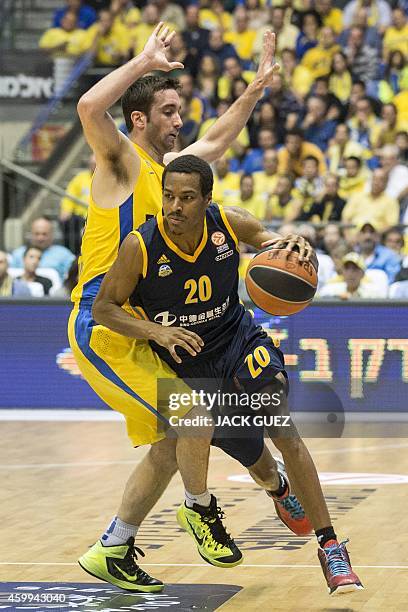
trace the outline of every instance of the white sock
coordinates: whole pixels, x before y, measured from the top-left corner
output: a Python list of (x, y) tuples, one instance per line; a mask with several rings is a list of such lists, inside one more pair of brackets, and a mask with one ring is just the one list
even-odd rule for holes
[(115, 546), (125, 544), (130, 537), (136, 537), (139, 526), (132, 525), (125, 522), (116, 516), (115, 516), (107, 529), (101, 538), (102, 546)]
[(201, 506), (208, 507), (211, 502), (211, 495), (208, 490), (207, 490), (201, 494), (195, 495), (192, 494), (185, 489), (185, 503), (187, 507), (192, 508), (193, 504), (197, 504)]

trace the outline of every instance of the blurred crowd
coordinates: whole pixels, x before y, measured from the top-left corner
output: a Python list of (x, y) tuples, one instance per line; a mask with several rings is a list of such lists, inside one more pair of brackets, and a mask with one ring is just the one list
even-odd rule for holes
[[(214, 163), (215, 182), (213, 200), (224, 205), (240, 205), (281, 233), (297, 232), (305, 236), (316, 248), (319, 260), (319, 296), (343, 298), (408, 297), (408, 88), (408, 1), (352, 0), (340, 8), (331, 0), (264, 0), (227, 1), (211, 0), (170, 2), (165, 0), (143, 2), (124, 0), (69, 1), (55, 13), (53, 23), (40, 40), (40, 47), (55, 57), (77, 57), (91, 49), (96, 65), (116, 67), (140, 51), (160, 19), (177, 31), (169, 50), (170, 59), (184, 63), (185, 71), (172, 71), (182, 84), (181, 111), (183, 122), (177, 147), (182, 148), (198, 138), (221, 116), (254, 78), (265, 29), (270, 28), (277, 34), (277, 60), (282, 68), (246, 126), (222, 159)], [(62, 202), (60, 217), (66, 244), (77, 254), (87, 208), (66, 199)], [(93, 162), (68, 185), (68, 193), (84, 201), (88, 198)], [(12, 256), (11, 267), (25, 269), (25, 260), (34, 254), (21, 249), (19, 260)], [(250, 254), (243, 250), (241, 272), (243, 277)], [(33, 230), (30, 247), (41, 247), (35, 240)], [(74, 245), (67, 238), (74, 233), (77, 237)], [(43, 249), (40, 266), (47, 266)]]

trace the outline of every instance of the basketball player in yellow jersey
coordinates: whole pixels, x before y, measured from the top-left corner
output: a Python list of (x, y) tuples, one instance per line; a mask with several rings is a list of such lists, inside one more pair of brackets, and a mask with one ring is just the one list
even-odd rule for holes
[[(89, 573), (125, 589), (148, 591), (160, 590), (163, 585), (143, 572), (134, 562), (134, 539), (139, 525), (162, 493), (179, 465), (186, 488), (186, 504), (191, 507), (195, 504), (207, 508), (212, 501), (202, 478), (193, 491), (185, 483), (193, 478), (193, 452), (189, 457), (192, 474), (183, 473), (182, 465), (189, 453), (186, 443), (183, 454), (177, 441), (177, 464), (173, 440), (165, 439), (157, 424), (163, 419), (157, 408), (157, 380), (175, 376), (172, 370), (155, 355), (147, 343), (123, 337), (93, 322), (91, 308), (104, 275), (113, 263), (123, 238), (150, 216), (156, 215), (161, 207), (161, 178), (164, 165), (177, 155), (171, 153), (182, 125), (177, 82), (171, 79), (142, 76), (154, 70), (167, 71), (184, 66), (176, 62), (169, 63), (164, 53), (174, 36), (160, 23), (148, 41), (142, 53), (104, 78), (82, 97), (78, 104), (78, 111), (86, 137), (96, 157), (96, 170), (93, 178), (87, 223), (82, 245), (79, 282), (72, 295), (75, 306), (69, 322), (69, 338), (74, 355), (83, 375), (95, 391), (108, 405), (124, 414), (129, 436), (134, 446), (152, 444), (151, 449), (133, 473), (127, 484), (120, 509), (100, 541), (80, 558), (80, 564)], [(244, 93), (216, 123), (202, 139), (184, 150), (211, 162), (223, 154), (240, 132), (278, 67), (273, 60), (275, 41), (272, 32), (265, 34), (264, 51), (256, 77)], [(220, 566), (236, 565), (242, 559), (232, 540), (223, 532), (215, 505), (210, 524), (220, 526), (208, 535), (210, 547), (206, 560)], [(162, 342), (165, 347), (181, 346), (193, 354), (201, 349), (199, 341), (192, 332), (183, 331), (176, 339), (172, 329)], [(107, 110), (121, 98), (129, 139), (117, 129)], [(221, 547), (214, 537), (221, 532), (223, 541)], [(196, 477), (203, 475), (195, 470)]]

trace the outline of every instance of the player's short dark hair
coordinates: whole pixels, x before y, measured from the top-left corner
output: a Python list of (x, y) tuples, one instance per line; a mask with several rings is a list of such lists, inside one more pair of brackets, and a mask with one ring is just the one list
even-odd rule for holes
[(121, 101), (122, 109), (127, 129), (130, 134), (133, 128), (133, 124), (131, 120), (131, 116), (132, 112), (137, 111), (143, 112), (148, 118), (154, 101), (155, 93), (170, 89), (180, 92), (181, 88), (179, 80), (168, 77), (164, 77), (149, 75), (141, 78), (134, 82), (126, 91), (122, 97)]
[(168, 173), (181, 173), (192, 174), (197, 173), (200, 177), (201, 195), (205, 197), (212, 192), (213, 186), (213, 173), (209, 164), (195, 155), (183, 155), (176, 158), (165, 167), (162, 178), (162, 187), (165, 188), (165, 180)]

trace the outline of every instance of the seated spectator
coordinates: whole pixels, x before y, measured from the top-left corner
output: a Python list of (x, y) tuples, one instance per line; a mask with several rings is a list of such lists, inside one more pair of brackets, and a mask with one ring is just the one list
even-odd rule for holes
[(204, 55), (201, 60), (198, 67), (198, 73), (196, 81), (203, 98), (209, 102), (209, 104), (214, 105), (214, 102), (217, 96), (218, 82), (220, 75), (220, 67), (218, 62), (214, 56), (210, 55)]
[(333, 6), (332, 0), (315, 0), (314, 6), (321, 18), (324, 26), (331, 27), (337, 36), (342, 30), (343, 24), (343, 20), (342, 11), (338, 8)]
[(114, 23), (114, 18), (109, 10), (100, 10), (98, 16), (98, 21), (85, 32), (80, 45), (80, 52), (84, 53), (92, 49), (95, 51), (95, 63), (101, 66), (119, 66), (127, 57), (131, 47), (131, 37), (126, 27), (119, 23)]
[(387, 276), (389, 283), (392, 283), (400, 269), (401, 265), (400, 257), (392, 250), (380, 244), (380, 230), (372, 221), (361, 222), (357, 236), (356, 249), (364, 259), (367, 270), (382, 270)]
[(347, 46), (352, 27), (359, 27), (363, 30), (364, 34), (363, 44), (375, 48), (379, 54), (382, 46), (382, 38), (376, 27), (370, 26), (368, 25), (369, 13), (366, 7), (360, 5), (360, 8), (356, 11), (354, 19), (351, 27), (344, 29), (337, 40), (343, 49)]
[(76, 15), (76, 19), (77, 27), (83, 29), (87, 29), (98, 19), (95, 10), (91, 7), (81, 2), (81, 0), (66, 0), (66, 6), (56, 10), (53, 17), (52, 28), (63, 28), (62, 24), (65, 16), (69, 11)]
[(194, 80), (191, 74), (187, 72), (183, 72), (178, 78), (182, 89), (182, 93), (190, 107), (190, 113), (189, 118), (196, 122), (198, 124), (202, 123), (205, 109), (205, 104), (199, 91), (194, 86)]
[(385, 190), (387, 182), (387, 176), (384, 170), (380, 169), (377, 169), (373, 172), (370, 193), (359, 193), (351, 196), (343, 210), (342, 221), (352, 223), (356, 226), (359, 226), (368, 219), (370, 220), (379, 232), (383, 232), (392, 226), (397, 225), (399, 218), (399, 206), (397, 200), (385, 194)]
[(36, 273), (40, 263), (42, 252), (38, 247), (29, 246), (24, 250), (23, 261), (23, 274), (17, 279), (19, 280), (24, 281), (29, 288), (30, 292), (33, 297), (40, 297), (49, 295), (50, 290), (52, 287), (52, 283), (50, 279), (39, 275)]
[(158, 7), (159, 11), (159, 21), (174, 24), (177, 31), (182, 31), (185, 27), (185, 17), (183, 9), (177, 3), (171, 2), (168, 0), (154, 0), (154, 4)]
[(343, 50), (348, 59), (348, 62), (354, 79), (358, 79), (366, 82), (375, 80), (379, 74), (379, 55), (377, 49), (364, 44), (364, 32), (362, 28), (357, 27), (353, 27), (350, 32), (347, 45)]
[(191, 108), (191, 102), (186, 98), (184, 94), (180, 94), (180, 108), (179, 112), (182, 122), (182, 126), (180, 129), (177, 142), (178, 150), (184, 149), (196, 140), (199, 128), (198, 123), (192, 118), (193, 114)]
[(224, 10), (223, 2), (220, 0), (210, 0), (209, 5), (211, 6), (201, 8), (199, 14), (200, 26), (211, 31), (218, 30), (221, 32), (231, 30), (233, 24), (231, 15), (228, 11)]
[(335, 133), (336, 121), (326, 119), (327, 115), (328, 105), (326, 100), (321, 96), (311, 95), (307, 101), (306, 106), (305, 116), (300, 125), (301, 129), (303, 130), (305, 139), (309, 142), (319, 147), (322, 151), (326, 151), (329, 142)]
[(407, 18), (404, 12), (400, 7), (395, 7), (392, 13), (392, 25), (386, 29), (383, 40), (383, 56), (386, 61), (392, 51), (399, 50), (406, 58), (408, 55), (408, 25)]
[(267, 202), (275, 190), (279, 177), (277, 172), (278, 160), (277, 152), (272, 149), (266, 149), (263, 153), (262, 162), (263, 170), (254, 172), (253, 174), (255, 189), (256, 193), (260, 194)]
[(314, 202), (318, 199), (323, 187), (323, 179), (319, 175), (319, 163), (317, 158), (313, 156), (306, 156), (303, 161), (303, 172), (301, 177), (296, 179), (293, 194), (298, 205), (293, 206), (292, 215), (285, 216), (288, 222), (297, 220), (302, 221), (310, 219), (310, 211)]
[(195, 4), (189, 4), (186, 8), (185, 14), (186, 26), (182, 33), (183, 38), (186, 46), (192, 54), (199, 58), (208, 47), (209, 41), (209, 30), (199, 26), (199, 7)]
[(72, 263), (70, 267), (66, 278), (61, 286), (56, 290), (51, 289), (51, 297), (55, 298), (66, 299), (70, 299), (71, 293), (78, 282), (78, 257)]
[(226, 99), (231, 97), (233, 82), (238, 79), (243, 79), (248, 85), (255, 77), (255, 72), (251, 71), (243, 70), (239, 59), (235, 57), (229, 57), (223, 61), (223, 74), (218, 83), (218, 97), (221, 99)]
[(395, 253), (400, 258), (401, 262), (403, 258), (404, 240), (404, 234), (398, 226), (389, 229), (384, 233), (382, 241), (383, 245)]
[(323, 251), (331, 256), (334, 249), (335, 249), (340, 245), (345, 244), (344, 238), (339, 224), (329, 222), (324, 226), (323, 231), (322, 242), (321, 247)]
[(269, 88), (269, 95), (267, 99), (272, 103), (277, 113), (278, 123), (282, 129), (289, 130), (293, 129), (295, 127), (298, 120), (298, 115), (302, 112), (303, 104), (288, 88), (284, 83), (282, 75), (279, 73), (275, 73)]
[(275, 188), (269, 199), (265, 219), (267, 221), (272, 221), (281, 220), (285, 222), (289, 218), (293, 218), (293, 208), (297, 209), (298, 204), (293, 194), (294, 181), (292, 176), (288, 174), (278, 175), (278, 180)]
[(92, 176), (96, 166), (95, 158), (93, 154), (89, 157), (89, 164), (88, 169), (81, 171), (73, 177), (66, 187), (66, 193), (81, 200), (85, 203), (80, 204), (66, 197), (61, 200), (59, 217), (62, 228), (64, 240), (64, 245), (76, 254), (79, 254), (82, 232), (88, 212), (88, 208), (90, 193)]
[(352, 79), (346, 55), (341, 51), (337, 51), (333, 56), (331, 64), (331, 68), (329, 82), (329, 90), (344, 104), (346, 104), (350, 98), (352, 85)]
[(372, 283), (365, 273), (366, 267), (363, 259), (358, 253), (350, 252), (342, 258), (342, 274), (340, 279), (334, 278), (327, 283), (319, 292), (317, 297), (336, 297), (344, 300), (361, 298), (366, 299), (370, 298), (374, 299), (378, 299), (386, 297), (379, 289), (373, 281)]
[(238, 59), (237, 53), (234, 47), (229, 43), (224, 42), (223, 35), (223, 30), (219, 29), (215, 29), (210, 31), (208, 49), (206, 53), (214, 56), (220, 65), (223, 66), (226, 59), (233, 57)]
[(324, 179), (323, 189), (317, 195), (309, 211), (304, 213), (304, 219), (317, 223), (335, 221), (340, 221), (343, 209), (346, 203), (344, 199), (340, 197), (338, 193), (339, 185), (339, 178), (334, 174), (327, 174)]
[(360, 157), (355, 156), (351, 156), (345, 159), (345, 166), (344, 171), (340, 175), (340, 180), (339, 195), (346, 200), (349, 200), (353, 195), (361, 193), (366, 190), (371, 178), (371, 174), (364, 165)]
[(335, 274), (335, 270), (334, 263), (331, 257), (317, 248), (317, 233), (314, 227), (307, 223), (303, 223), (296, 228), (295, 233), (298, 234), (307, 240), (315, 250), (316, 255), (318, 262), (318, 292)]
[(309, 70), (300, 64), (297, 64), (295, 50), (285, 47), (281, 53), (281, 73), (283, 76), (285, 85), (300, 99), (303, 99), (309, 92), (313, 83), (313, 79)]
[(135, 7), (131, 0), (111, 0), (109, 9), (114, 18), (114, 25), (118, 24), (127, 27), (133, 27), (139, 24), (141, 19), (141, 13), (139, 9)]
[(330, 143), (327, 152), (327, 157), (329, 161), (329, 170), (333, 173), (338, 173), (345, 169), (347, 159), (351, 157), (357, 158), (360, 163), (359, 168), (361, 165), (361, 160), (364, 150), (362, 146), (351, 139), (351, 129), (345, 124), (338, 124), (336, 127), (334, 136)]
[(302, 65), (309, 70), (314, 80), (320, 76), (325, 76), (330, 73), (332, 60), (335, 54), (340, 51), (340, 47), (336, 42), (334, 32), (331, 27), (324, 27), (320, 30), (319, 37), (319, 41), (318, 45), (306, 52), (302, 59)]
[(23, 281), (15, 279), (8, 273), (8, 257), (6, 252), (0, 250), (0, 298), (5, 297), (18, 297), (31, 298), (31, 293), (29, 287)]
[(222, 205), (235, 205), (239, 199), (240, 189), (240, 175), (236, 172), (230, 171), (229, 161), (225, 156), (215, 161), (214, 166), (215, 171), (214, 174), (213, 201)]
[(296, 41), (299, 35), (299, 31), (298, 28), (285, 19), (286, 11), (285, 6), (269, 6), (269, 19), (266, 25), (258, 31), (254, 45), (254, 56), (257, 61), (262, 52), (263, 40), (264, 35), (267, 29), (271, 29), (276, 35), (276, 53), (281, 56), (284, 47), (286, 48), (294, 50), (296, 45)]
[(387, 178), (387, 183), (385, 191), (386, 194), (391, 197), (398, 200), (401, 205), (408, 197), (408, 170), (407, 166), (400, 163), (398, 158), (399, 154), (398, 146), (391, 144), (383, 147), (380, 152), (380, 161), (382, 169), (385, 171)]
[(365, 148), (370, 149), (371, 145), (372, 132), (379, 121), (378, 120), (373, 110), (372, 101), (367, 97), (359, 99), (356, 103), (355, 112), (348, 122), (348, 125), (351, 130), (351, 139), (360, 144)]
[(403, 132), (398, 132), (396, 136), (395, 143), (397, 147), (399, 152), (398, 157), (399, 162), (404, 164), (408, 164), (408, 132), (402, 131)]
[(245, 174), (251, 174), (263, 170), (263, 159), (265, 151), (269, 150), (276, 146), (277, 142), (276, 134), (273, 130), (266, 128), (260, 128), (258, 135), (258, 147), (253, 149), (249, 150), (244, 159), (242, 165), (242, 169)]
[(371, 133), (371, 144), (375, 149), (394, 144), (398, 132), (404, 130), (408, 125), (398, 120), (397, 109), (393, 103), (388, 103), (383, 106), (381, 115), (382, 120), (373, 126)]
[(268, 23), (268, 12), (266, 7), (261, 0), (247, 0), (246, 3), (249, 19), (249, 27), (257, 31), (263, 27)]
[(394, 96), (398, 94), (402, 91), (408, 89), (408, 69), (406, 57), (398, 49), (390, 52), (388, 60), (382, 71), (382, 75), (381, 79), (378, 83), (378, 88), (377, 95), (383, 104), (394, 102)]
[(315, 79), (311, 92), (311, 94), (315, 96), (321, 97), (325, 100), (327, 107), (326, 119), (335, 121), (336, 123), (343, 120), (346, 115), (346, 106), (342, 104), (338, 98), (329, 90), (329, 76), (322, 76)]
[(313, 156), (317, 158), (319, 163), (319, 174), (322, 175), (326, 172), (326, 163), (322, 152), (317, 146), (304, 140), (303, 132), (298, 129), (292, 129), (286, 133), (285, 142), (285, 146), (278, 151), (278, 170), (279, 174), (286, 174), (291, 173), (298, 177), (303, 174), (303, 162), (306, 157)]
[(143, 8), (141, 20), (139, 23), (129, 26), (129, 35), (131, 47), (135, 56), (141, 53), (148, 39), (159, 22), (159, 10), (156, 4), (148, 4)]
[(78, 54), (75, 49), (77, 42), (82, 39), (84, 32), (78, 28), (76, 13), (67, 10), (61, 20), (60, 26), (46, 30), (39, 41), (39, 47), (50, 54), (53, 58), (60, 57), (73, 57)]
[(307, 51), (317, 46), (319, 30), (322, 24), (319, 14), (313, 10), (302, 12), (300, 20), (300, 32), (298, 35), (296, 42), (296, 54), (298, 61), (301, 61)]
[(408, 257), (404, 257), (401, 268), (397, 274), (394, 281), (390, 286), (389, 291), (389, 298), (394, 299), (408, 299)]
[[(364, 6), (368, 12), (368, 25), (376, 28), (382, 32), (391, 24), (391, 12), (390, 5), (384, 0), (365, 0)], [(346, 28), (351, 26), (354, 21), (356, 13), (361, 6), (360, 0), (351, 0), (345, 7), (343, 11), (343, 23)]]
[(250, 142), (251, 147), (258, 147), (259, 141), (259, 131), (262, 129), (272, 130), (276, 135), (279, 143), (283, 141), (283, 134), (284, 132), (279, 125), (276, 109), (269, 100), (263, 102), (259, 108), (259, 112), (255, 113), (253, 117), (249, 128)]
[[(166, 51), (166, 56), (169, 62), (178, 62), (183, 64), (186, 71), (191, 74), (196, 73), (198, 68), (198, 59), (196, 55), (192, 55), (189, 51), (180, 32), (176, 32), (171, 40), (170, 44)], [(183, 74), (183, 69), (178, 68), (169, 72), (161, 73), (167, 76), (175, 77), (177, 78)]]
[(234, 14), (234, 25), (232, 29), (224, 34), (224, 41), (232, 44), (241, 60), (247, 61), (251, 61), (253, 53), (254, 44), (257, 32), (249, 28), (249, 16), (245, 7), (241, 5), (236, 7)]
[[(41, 262), (41, 267), (52, 268), (57, 271), (62, 281), (65, 276), (72, 262), (75, 258), (71, 251), (63, 246), (54, 244), (53, 227), (51, 222), (48, 218), (43, 216), (34, 220), (31, 225), (30, 242), (31, 246), (36, 246), (42, 251)], [(22, 246), (13, 251), (11, 263), (13, 268), (23, 268), (23, 258), (26, 247)]]
[(246, 210), (258, 219), (263, 220), (265, 219), (266, 207), (266, 200), (260, 195), (255, 193), (254, 188), (254, 181), (252, 176), (243, 174), (240, 179), (240, 193), (236, 205), (241, 207)]

